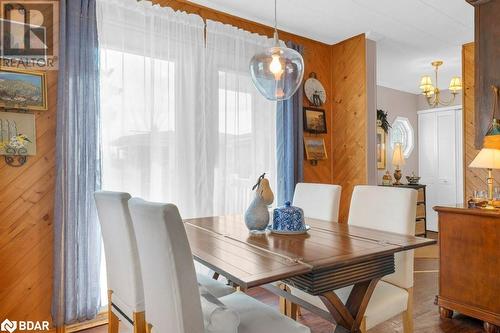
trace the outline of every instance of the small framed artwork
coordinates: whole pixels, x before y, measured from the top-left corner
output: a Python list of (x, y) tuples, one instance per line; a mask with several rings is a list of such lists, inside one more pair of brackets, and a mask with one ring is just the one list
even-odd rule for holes
[(304, 127), (304, 131), (312, 133), (316, 133), (319, 134), (323, 133), (327, 133), (327, 129), (325, 112), (323, 109), (304, 107), (304, 113), (303, 117)]
[(306, 159), (309, 160), (323, 160), (327, 159), (327, 154), (324, 139), (319, 137), (304, 137), (304, 142), (306, 154)]
[(35, 115), (28, 113), (4, 112), (0, 112), (0, 155), (35, 155), (36, 153)]
[(380, 169), (385, 169), (386, 167), (386, 134), (382, 127), (377, 127), (377, 168)]
[(0, 70), (0, 107), (8, 109), (17, 109), (38, 111), (41, 110), (47, 110), (47, 91), (46, 76), (44, 72), (40, 72), (21, 70), (2, 67)]

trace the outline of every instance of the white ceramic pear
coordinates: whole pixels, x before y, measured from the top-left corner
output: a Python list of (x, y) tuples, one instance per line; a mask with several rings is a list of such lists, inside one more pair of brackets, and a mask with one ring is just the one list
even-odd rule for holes
[(269, 183), (268, 179), (264, 178), (265, 174), (264, 172), (259, 178), (253, 188), (251, 188), (255, 190), (255, 196), (250, 205), (246, 211), (244, 216), (246, 225), (249, 230), (255, 232), (264, 231), (268, 225), (270, 218), (268, 208), (268, 206), (272, 204), (274, 200), (274, 196)]

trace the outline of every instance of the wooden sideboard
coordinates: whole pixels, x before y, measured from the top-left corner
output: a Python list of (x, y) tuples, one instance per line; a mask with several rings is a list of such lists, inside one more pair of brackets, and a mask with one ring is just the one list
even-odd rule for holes
[(416, 236), (422, 236), (427, 237), (427, 227), (426, 204), (426, 185), (419, 184), (413, 185), (407, 184), (402, 185), (392, 185), (394, 186), (413, 189), (417, 190), (416, 214), (415, 233)]
[(498, 332), (500, 327), (500, 210), (489, 211), (476, 208), (472, 209), (460, 206), (454, 207), (437, 206), (433, 208), (438, 212), (439, 220), (439, 242), (440, 258), (439, 291), (436, 301), (442, 318), (451, 318), (453, 311), (485, 321), (484, 328), (489, 333)]

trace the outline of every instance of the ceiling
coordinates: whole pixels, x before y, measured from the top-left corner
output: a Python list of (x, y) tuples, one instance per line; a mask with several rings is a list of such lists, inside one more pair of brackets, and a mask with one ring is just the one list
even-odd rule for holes
[[(419, 94), (418, 84), (421, 74), (432, 74), (431, 61), (438, 59), (443, 60), (444, 64), (440, 69), (440, 88), (446, 89), (452, 76), (461, 75), (461, 45), (474, 40), (474, 9), (464, 0), (291, 0), (278, 0), (278, 28), (282, 30), (323, 42), (333, 44), (360, 33), (366, 33), (367, 37), (377, 42), (377, 81), (379, 85)], [(267, 25), (273, 25), (273, 0), (190, 0), (201, 5)]]

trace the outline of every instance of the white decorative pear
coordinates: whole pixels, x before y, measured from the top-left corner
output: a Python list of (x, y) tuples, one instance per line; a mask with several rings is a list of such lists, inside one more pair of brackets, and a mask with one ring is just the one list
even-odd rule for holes
[(245, 220), (245, 224), (250, 231), (264, 231), (268, 225), (270, 217), (269, 216), (268, 206), (272, 204), (274, 200), (274, 195), (271, 189), (268, 179), (265, 178), (265, 173), (258, 178), (257, 183), (253, 186), (252, 190), (255, 190), (255, 196), (250, 205), (246, 211), (244, 216)]

